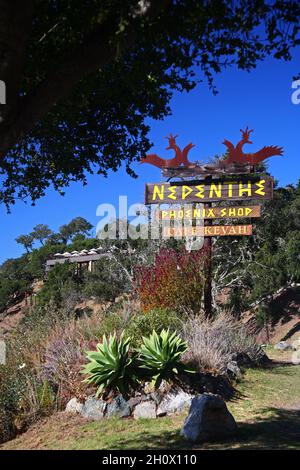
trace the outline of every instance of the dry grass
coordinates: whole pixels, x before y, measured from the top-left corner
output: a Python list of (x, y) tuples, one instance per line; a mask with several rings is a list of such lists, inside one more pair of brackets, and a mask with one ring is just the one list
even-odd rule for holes
[(253, 335), (251, 335), (246, 326), (234, 317), (229, 312), (225, 312), (212, 319), (208, 319), (201, 315), (190, 318), (183, 324), (183, 335), (189, 346), (189, 350), (186, 354), (185, 359), (196, 365), (199, 370), (206, 370), (214, 372), (223, 373), (226, 371), (226, 366), (231, 359), (233, 354), (246, 353), (252, 360), (256, 361), (261, 353), (261, 349), (257, 344)]

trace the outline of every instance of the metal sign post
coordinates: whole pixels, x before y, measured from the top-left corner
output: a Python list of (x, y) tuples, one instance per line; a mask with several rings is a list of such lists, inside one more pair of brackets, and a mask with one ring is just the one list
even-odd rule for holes
[[(206, 259), (205, 260), (204, 284), (204, 313), (206, 317), (210, 317), (212, 314), (212, 237), (208, 236), (204, 236), (204, 247)], [(212, 221), (212, 219), (205, 220), (205, 226), (208, 226), (212, 225)], [(204, 206), (206, 208), (210, 208), (212, 204), (207, 202)]]

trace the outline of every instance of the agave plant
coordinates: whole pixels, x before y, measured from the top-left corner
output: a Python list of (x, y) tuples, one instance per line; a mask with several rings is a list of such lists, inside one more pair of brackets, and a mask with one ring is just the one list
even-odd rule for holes
[(103, 335), (102, 343), (97, 344), (95, 351), (88, 351), (86, 354), (89, 361), (81, 372), (89, 376), (83, 381), (90, 384), (99, 385), (96, 394), (97, 397), (104, 392), (117, 391), (125, 395), (129, 392), (130, 388), (137, 384), (137, 380), (136, 373), (137, 367), (135, 362), (136, 356), (130, 354), (129, 350), (130, 346), (130, 338), (124, 338), (123, 334), (118, 340), (115, 334), (109, 336), (108, 341), (105, 335)]
[(162, 330), (159, 336), (154, 330), (148, 339), (143, 336), (143, 343), (139, 351), (140, 367), (147, 370), (153, 380), (155, 387), (159, 387), (163, 379), (167, 381), (176, 381), (181, 373), (186, 372), (194, 372), (187, 369), (180, 359), (182, 355), (187, 349), (187, 343), (178, 336), (176, 332), (171, 333), (169, 330)]

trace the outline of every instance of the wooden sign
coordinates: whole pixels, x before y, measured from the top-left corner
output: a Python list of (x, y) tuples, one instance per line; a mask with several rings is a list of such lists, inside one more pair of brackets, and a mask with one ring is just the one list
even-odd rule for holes
[(221, 180), (223, 181), (214, 180), (209, 182), (203, 181), (167, 183), (151, 184), (146, 184), (145, 197), (145, 204), (181, 203), (184, 202), (188, 203), (195, 202), (210, 202), (226, 200), (240, 200), (259, 199), (263, 200), (272, 199), (273, 195), (273, 179), (270, 177), (264, 177), (256, 181), (250, 180)]
[(260, 210), (260, 206), (233, 206), (231, 207), (221, 207), (199, 208), (186, 207), (175, 209), (171, 209), (161, 210), (156, 211), (156, 220), (188, 220), (207, 219), (244, 218), (257, 218), (261, 216)]
[(203, 237), (224, 236), (246, 236), (252, 235), (252, 225), (227, 225), (223, 226), (217, 225), (211, 226), (204, 226), (172, 227), (163, 227), (163, 236), (167, 238), (172, 237), (197, 237), (205, 236)]

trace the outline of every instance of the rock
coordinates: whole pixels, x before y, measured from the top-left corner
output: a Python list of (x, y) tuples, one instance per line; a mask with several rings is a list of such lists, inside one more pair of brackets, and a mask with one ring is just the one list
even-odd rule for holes
[(118, 396), (112, 400), (112, 402), (107, 405), (106, 412), (106, 416), (109, 417), (115, 416), (118, 417), (125, 417), (130, 416), (131, 412), (131, 409), (128, 401), (123, 398), (122, 395)]
[(267, 365), (272, 362), (271, 360), (263, 350), (257, 358), (256, 361), (256, 365), (260, 366)]
[(240, 367), (253, 367), (255, 364), (255, 362), (251, 359), (247, 353), (241, 352), (240, 353), (236, 353), (232, 355), (232, 361), (236, 361), (237, 365)]
[(104, 400), (99, 400), (93, 397), (89, 397), (84, 404), (81, 413), (81, 415), (87, 419), (94, 421), (97, 421), (103, 419), (106, 407), (106, 402), (102, 401)]
[(157, 416), (162, 416), (179, 412), (185, 408), (190, 406), (192, 399), (195, 396), (180, 390), (172, 392), (166, 395), (161, 402), (158, 407), (157, 412)]
[(156, 407), (155, 403), (150, 401), (146, 401), (137, 405), (134, 410), (133, 415), (134, 419), (146, 418), (151, 419), (156, 418)]
[(227, 365), (227, 372), (229, 376), (236, 378), (240, 377), (242, 374), (240, 369), (236, 361), (230, 361)]
[(142, 401), (142, 398), (138, 396), (134, 397), (133, 397), (128, 400), (128, 404), (131, 410)]
[(145, 394), (158, 393), (162, 395), (166, 394), (167, 393), (171, 390), (172, 386), (171, 384), (164, 380), (162, 380), (162, 381), (158, 388), (156, 390), (154, 383), (152, 382), (146, 382), (144, 386), (144, 392)]
[(66, 406), (65, 411), (69, 413), (81, 413), (83, 408), (83, 404), (79, 402), (79, 400), (78, 399), (74, 397), (68, 402)]
[(292, 350), (294, 349), (292, 345), (291, 345), (285, 341), (280, 341), (280, 342), (274, 345), (274, 349), (283, 351)]
[(200, 442), (231, 437), (237, 432), (237, 426), (235, 420), (229, 411), (223, 399), (219, 395), (206, 394), (193, 398), (188, 415), (181, 430), (181, 435), (191, 442)]
[(159, 405), (161, 402), (163, 398), (163, 395), (161, 393), (157, 392), (153, 392), (148, 395), (148, 399), (149, 399), (155, 402), (156, 405)]

